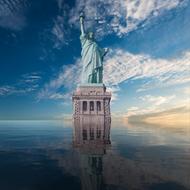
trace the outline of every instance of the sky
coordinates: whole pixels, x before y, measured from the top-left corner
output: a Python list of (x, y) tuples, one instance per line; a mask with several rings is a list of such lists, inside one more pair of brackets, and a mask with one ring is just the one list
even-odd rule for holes
[(60, 119), (68, 116), (72, 114), (72, 93), (80, 82), (81, 69), (82, 65), (81, 60), (81, 53), (79, 21), (79, 14), (82, 10), (85, 14), (85, 26), (87, 31), (94, 31), (97, 43), (102, 47), (108, 47), (110, 51), (107, 55), (104, 62), (104, 81), (108, 90), (112, 92), (111, 112), (113, 116), (123, 116), (130, 117), (136, 115), (140, 115), (182, 109), (186, 110), (190, 103), (190, 5), (190, 0), (40, 0), (36, 1), (26, 0), (0, 0), (0, 119), (6, 120), (27, 119)]

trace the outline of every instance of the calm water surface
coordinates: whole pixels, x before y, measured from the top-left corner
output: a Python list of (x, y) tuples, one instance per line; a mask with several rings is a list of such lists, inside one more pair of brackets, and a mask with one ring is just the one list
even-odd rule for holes
[(167, 190), (190, 189), (190, 128), (177, 127), (170, 127), (140, 124), (129, 124), (119, 120), (117, 120), (103, 125), (98, 121), (91, 124), (78, 121), (74, 122), (69, 121), (65, 122), (51, 121), (0, 121), (0, 190), (61, 190), (65, 189), (70, 190), (104, 190), (139, 190), (143, 189), (154, 190), (162, 189)]

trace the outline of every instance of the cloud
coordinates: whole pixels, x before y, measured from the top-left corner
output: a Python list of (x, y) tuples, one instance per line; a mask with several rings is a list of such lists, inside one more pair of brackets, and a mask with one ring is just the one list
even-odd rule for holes
[[(131, 80), (135, 80), (139, 79), (143, 80), (145, 79), (149, 79), (149, 82), (145, 82), (139, 90), (139, 91), (146, 90), (151, 88), (164, 87), (190, 82), (190, 76), (189, 78), (190, 68), (190, 52), (186, 52), (181, 57), (170, 59), (155, 59), (147, 55), (135, 55), (125, 51), (117, 49), (112, 51), (112, 52), (107, 59), (104, 64), (104, 83), (108, 86), (108, 90), (110, 90), (113, 94), (113, 100), (117, 100), (117, 94), (120, 89), (119, 86), (122, 83)], [(76, 85), (80, 83), (80, 77), (82, 70), (82, 64), (80, 59), (78, 59), (75, 64), (63, 66), (59, 73), (45, 85), (38, 95), (38, 99), (61, 99), (61, 96), (56, 93), (62, 94), (73, 91)], [(161, 97), (157, 97), (157, 104), (164, 102), (164, 98), (160, 96)], [(153, 97), (149, 97), (145, 97), (153, 101)], [(66, 97), (63, 95), (63, 99)]]
[[(131, 116), (138, 115), (142, 115), (152, 113), (158, 112), (162, 111), (166, 109), (166, 107), (171, 106), (170, 104), (172, 100), (176, 98), (175, 95), (167, 96), (159, 96), (145, 95), (138, 98), (141, 100), (141, 103), (143, 106), (137, 105), (139, 106), (133, 106), (129, 108), (128, 108), (127, 112), (125, 116), (129, 117)], [(144, 106), (145, 104), (147, 106)]]
[(107, 91), (111, 92), (112, 96), (111, 100), (114, 101), (118, 100), (118, 95), (117, 94), (119, 90), (120, 92), (120, 89), (118, 85), (113, 85), (115, 86), (109, 86), (107, 87)]
[(60, 93), (51, 93), (53, 94), (49, 94), (48, 99), (57, 100), (65, 100), (70, 98), (71, 96), (71, 94), (69, 93), (62, 94)]
[(62, 16), (57, 16), (57, 17), (54, 21), (54, 25), (52, 29), (52, 35), (53, 35), (55, 40), (54, 41), (54, 48), (59, 49), (63, 46), (64, 43), (65, 45), (65, 37), (64, 30), (65, 32), (63, 21), (64, 20)]
[(118, 50), (113, 50), (113, 52), (105, 62), (104, 76), (104, 80), (107, 85), (117, 85), (125, 81), (131, 80), (144, 79), (149, 79), (149, 82), (144, 83), (142, 87), (139, 91), (147, 90), (148, 89), (158, 87), (164, 87), (178, 84), (182, 84), (190, 82), (190, 76), (189, 78), (190, 68), (190, 52), (186, 52), (181, 56), (176, 58), (168, 59), (155, 59), (147, 55), (139, 54), (141, 55), (135, 55), (124, 51), (120, 49), (116, 49)]
[(37, 72), (33, 72), (31, 73), (23, 74), (21, 77), (20, 81), (19, 79), (19, 84), (24, 84), (22, 85), (26, 84), (30, 85), (38, 82), (41, 78), (40, 74)]
[(24, 11), (28, 4), (27, 0), (1, 0), (0, 3), (0, 27), (1, 27), (13, 30), (21, 30), (24, 26), (25, 28), (26, 23), (26, 19), (24, 15)]
[(156, 106), (159, 106), (163, 104), (169, 103), (171, 100), (175, 98), (175, 95), (169, 96), (159, 96), (145, 95), (145, 96), (138, 98), (147, 103), (148, 103), (152, 104)]
[(131, 122), (144, 122), (144, 123), (160, 125), (166, 127), (185, 127), (189, 128), (190, 120), (189, 114), (190, 110), (190, 107), (184, 106), (182, 107), (178, 107), (161, 111), (155, 113), (151, 113), (151, 112), (138, 115), (133, 115), (129, 116), (128, 121)]
[[(190, 87), (185, 87), (183, 90), (185, 95), (186, 95), (190, 96)], [(190, 100), (190, 97), (189, 98)]]
[(21, 76), (21, 77), (16, 83), (12, 85), (8, 85), (0, 86), (0, 96), (7, 96), (15, 94), (16, 95), (22, 95), (36, 91), (39, 87), (39, 83), (41, 79), (41, 75), (40, 77), (39, 73), (34, 72), (32, 73), (28, 73)]
[(119, 36), (126, 34), (140, 27), (145, 27), (152, 19), (160, 16), (167, 11), (172, 9), (186, 5), (187, 0), (130, 0), (92, 0), (76, 0), (74, 6), (72, 7), (64, 0), (57, 0), (58, 14), (53, 20), (53, 26), (47, 31), (44, 32), (52, 42), (53, 43), (52, 47), (56, 49), (61, 49), (64, 45), (68, 45), (70, 37), (71, 31), (73, 27), (79, 29), (79, 15), (81, 11), (84, 11), (86, 16), (86, 21), (85, 23), (87, 30), (94, 30), (96, 33), (97, 39), (101, 39), (105, 35), (114, 33)]
[[(82, 66), (80, 60), (77, 60), (75, 64), (64, 66), (61, 69), (57, 76), (49, 81), (47, 84), (45, 84), (44, 88), (40, 90), (40, 91), (38, 94), (38, 100), (45, 99), (52, 99), (56, 100), (61, 99), (69, 99), (67, 98), (71, 97), (71, 92), (77, 84), (81, 83), (80, 82), (80, 77), (82, 70)], [(63, 89), (64, 87), (64, 91)]]
[(188, 1), (186, 0), (132, 0), (134, 1), (128, 0), (96, 0), (98, 1), (90, 0), (76, 0), (75, 6), (70, 13), (71, 17), (69, 21), (72, 25), (78, 26), (78, 19), (80, 11), (84, 11), (86, 16), (87, 22), (87, 28), (91, 28), (95, 23), (97, 32), (100, 36), (106, 34), (113, 33), (113, 32), (120, 36), (136, 29), (141, 25), (145, 26), (151, 19), (162, 15), (166, 11), (170, 10), (183, 5)]
[(11, 86), (1, 86), (0, 89), (0, 96), (10, 95), (11, 94), (15, 92), (15, 88)]
[[(57, 0), (58, 12), (57, 16), (53, 20), (53, 25), (49, 32), (50, 32), (50, 36), (53, 43), (53, 48), (57, 49), (61, 49), (64, 45), (68, 45), (69, 41), (70, 28), (68, 26), (69, 14), (70, 8), (68, 4), (67, 5), (65, 0)], [(47, 33), (47, 32), (48, 31), (44, 32)]]
[(27, 93), (30, 92), (31, 92), (35, 89), (31, 87), (29, 88), (25, 88), (21, 89), (23, 88), (18, 88), (14, 86), (10, 86), (6, 85), (5, 86), (1, 86), (0, 89), (0, 96), (7, 96), (12, 95), (14, 94), (19, 95), (23, 94), (22, 95)]
[[(164, 96), (162, 95), (153, 95), (155, 96), (148, 94), (149, 95), (139, 96), (136, 100), (136, 104), (135, 104), (131, 107), (128, 108), (126, 114), (122, 114), (127, 117), (136, 116), (147, 115), (157, 113), (164, 112), (167, 110), (171, 110), (179, 108), (185, 108), (190, 109), (190, 102), (189, 89), (187, 86), (182, 88), (181, 86), (178, 87), (173, 89), (172, 92), (174, 94)], [(161, 93), (163, 92), (158, 92)]]

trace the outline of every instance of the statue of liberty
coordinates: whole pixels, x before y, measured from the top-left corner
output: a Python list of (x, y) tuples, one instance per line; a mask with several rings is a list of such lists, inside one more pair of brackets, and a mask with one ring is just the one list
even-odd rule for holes
[(83, 65), (82, 74), (82, 84), (103, 83), (103, 61), (104, 57), (107, 53), (108, 52), (108, 48), (103, 48), (105, 49), (100, 48), (96, 42), (95, 43), (94, 34), (95, 33), (91, 32), (85, 33), (84, 22), (84, 13), (81, 13), (80, 16), (81, 35), (80, 37), (82, 49), (81, 56), (82, 54), (82, 61)]

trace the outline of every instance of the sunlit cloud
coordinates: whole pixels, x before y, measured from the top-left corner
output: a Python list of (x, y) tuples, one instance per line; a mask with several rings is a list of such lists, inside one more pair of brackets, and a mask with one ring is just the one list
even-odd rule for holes
[(79, 14), (80, 11), (84, 11), (86, 15), (87, 23), (87, 28), (91, 28), (95, 23), (99, 24), (95, 27), (99, 36), (111, 33), (115, 33), (120, 36), (136, 29), (142, 25), (144, 27), (148, 23), (150, 23), (150, 20), (161, 15), (165, 12), (172, 9), (185, 5), (187, 1), (185, 0), (132, 0), (134, 1), (128, 0), (106, 0), (108, 1), (100, 0), (96, 1), (90, 0), (77, 0), (75, 6), (71, 11), (70, 16), (71, 14), (70, 24), (77, 25)]
[(189, 113), (190, 111), (190, 107), (188, 106), (184, 106), (182, 107), (178, 107), (171, 109), (166, 109), (163, 111), (157, 112), (143, 113), (145, 114), (132, 115), (128, 117), (128, 121), (131, 122), (143, 122), (151, 124), (161, 125), (165, 127), (167, 126), (182, 127), (189, 127), (190, 125), (190, 117)]
[[(182, 90), (184, 90), (184, 94), (190, 96), (190, 87), (186, 87)], [(190, 100), (190, 97), (189, 98)]]
[(143, 115), (157, 113), (162, 112), (166, 110), (173, 109), (177, 107), (183, 107), (190, 108), (188, 103), (190, 100), (190, 99), (186, 97), (181, 101), (181, 97), (174, 95), (166, 95), (168, 96), (160, 95), (154, 96), (149, 94), (147, 95), (146, 95), (138, 97), (139, 100), (141, 100), (140, 103), (137, 104), (136, 105), (134, 101), (134, 106), (128, 108), (125, 114), (123, 114), (127, 117), (129, 117), (137, 115)]
[(111, 86), (107, 88), (107, 91), (111, 92), (112, 96), (111, 100), (114, 101), (118, 100), (118, 93), (120, 90), (119, 86), (115, 85), (117, 86)]
[(147, 103), (150, 103), (156, 106), (160, 106), (161, 105), (169, 102), (176, 97), (174, 96), (176, 95), (168, 96), (159, 96), (145, 95), (145, 96), (138, 98)]
[(166, 59), (155, 59), (147, 55), (140, 54), (136, 55), (124, 51), (120, 49), (116, 49), (118, 50), (113, 50), (114, 53), (106, 60), (105, 67), (105, 73), (104, 80), (107, 85), (117, 85), (125, 81), (131, 80), (144, 79), (149, 79), (149, 81), (143, 84), (143, 86), (137, 91), (143, 91), (151, 88), (171, 86), (171, 85), (182, 84), (190, 82), (190, 76), (189, 78), (190, 68), (190, 52), (187, 52), (180, 56), (176, 58)]
[[(125, 111), (127, 112), (123, 114), (124, 117), (129, 118), (135, 119), (137, 121), (141, 120), (143, 118), (148, 118), (148, 116), (151, 116), (151, 120), (149, 121), (158, 121), (160, 117), (152, 118), (152, 116), (159, 116), (165, 117), (164, 115), (165, 113), (169, 113), (167, 117), (168, 117), (168, 119), (173, 117), (176, 116), (175, 120), (182, 121), (182, 119), (178, 119), (177, 116), (178, 113), (175, 113), (176, 109), (179, 113), (179, 111), (183, 111), (183, 118), (188, 116), (189, 114), (189, 120), (190, 118), (189, 112), (190, 108), (190, 97), (186, 95), (186, 93), (182, 91), (180, 94), (174, 95), (166, 95), (168, 96), (160, 95), (155, 96), (151, 95), (146, 95), (138, 97), (139, 100), (141, 100), (139, 104), (134, 102), (134, 106), (130, 107)], [(161, 116), (160, 113), (164, 113)], [(186, 119), (185, 123), (188, 120)], [(183, 88), (186, 89), (186, 88), (187, 87)], [(171, 112), (174, 111), (174, 113)], [(178, 91), (177, 89), (176, 92)]]
[[(75, 6), (71, 8), (66, 4), (64, 0), (57, 0), (58, 11), (58, 15), (53, 20), (53, 27), (50, 29), (49, 34), (50, 37), (53, 42), (53, 48), (60, 49), (65, 45), (69, 43), (69, 35), (68, 35), (73, 28), (74, 27), (79, 29), (79, 15), (81, 11), (85, 11), (86, 19), (85, 25), (87, 30), (92, 30), (96, 32), (96, 36), (100, 39), (104, 36), (110, 34), (115, 34), (120, 37), (126, 34), (139, 28), (144, 27), (153, 22), (153, 18), (156, 18), (162, 15), (166, 12), (173, 9), (182, 7), (187, 5), (188, 0), (133, 0), (135, 1), (127, 0), (96, 0), (98, 1), (90, 0), (76, 0)], [(66, 26), (69, 22), (70, 27)]]

